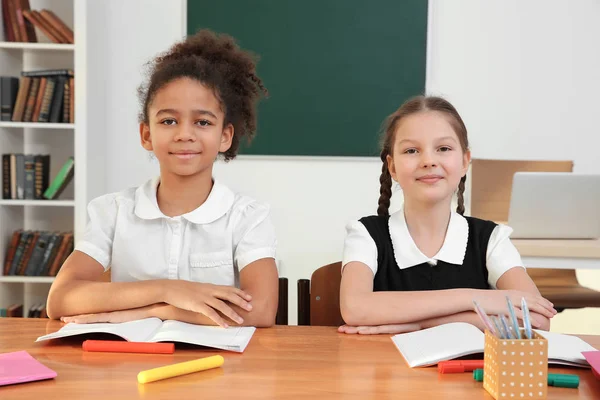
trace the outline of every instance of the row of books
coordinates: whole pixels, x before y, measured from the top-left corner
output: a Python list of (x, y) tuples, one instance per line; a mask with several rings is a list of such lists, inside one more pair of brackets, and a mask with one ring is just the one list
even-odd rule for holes
[(56, 276), (62, 265), (73, 250), (74, 244), (72, 232), (56, 232), (24, 230), (17, 230), (13, 234), (7, 249), (4, 264), (3, 274), (6, 276), (13, 276), (17, 275), (26, 276)]
[(72, 29), (67, 26), (57, 15), (50, 10), (46, 9), (39, 10), (31, 10), (29, 0), (2, 0), (2, 10), (5, 41), (14, 42), (38, 42), (37, 34), (35, 28), (42, 32), (49, 39), (55, 43), (74, 43), (74, 35)]
[[(6, 308), (0, 308), (0, 317), (25, 317), (24, 312), (24, 308), (22, 304), (13, 304)], [(26, 316), (28, 318), (48, 318), (46, 310), (46, 305), (42, 303), (38, 303), (31, 306)]]
[(2, 154), (2, 199), (27, 200), (52, 200), (58, 198), (67, 186), (72, 181), (74, 174), (74, 161), (73, 157), (69, 157), (53, 180), (49, 183), (50, 155), (44, 155), (22, 154)]
[(21, 77), (7, 76), (0, 77), (0, 120), (4, 121), (25, 122), (33, 122), (74, 123), (74, 75), (72, 69), (52, 69), (50, 70), (22, 71)]

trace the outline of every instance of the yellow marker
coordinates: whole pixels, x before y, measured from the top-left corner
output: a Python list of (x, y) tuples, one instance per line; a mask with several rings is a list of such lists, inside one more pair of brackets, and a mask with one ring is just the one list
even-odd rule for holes
[(139, 383), (146, 383), (178, 376), (192, 373), (219, 367), (224, 363), (224, 358), (219, 355), (213, 356), (166, 366), (140, 372), (137, 378)]

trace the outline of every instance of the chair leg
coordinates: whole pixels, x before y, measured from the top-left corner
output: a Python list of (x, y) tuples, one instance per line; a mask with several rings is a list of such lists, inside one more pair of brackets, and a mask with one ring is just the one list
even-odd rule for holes
[(298, 287), (298, 325), (310, 325), (310, 280), (306, 279), (299, 279), (297, 283)]
[(279, 287), (278, 304), (278, 308), (276, 318), (276, 325), (288, 325), (288, 278), (279, 278)]

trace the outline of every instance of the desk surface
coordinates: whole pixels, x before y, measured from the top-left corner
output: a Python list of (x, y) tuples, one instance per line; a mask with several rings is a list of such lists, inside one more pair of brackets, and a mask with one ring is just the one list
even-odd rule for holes
[(600, 259), (600, 239), (582, 240), (556, 239), (541, 239), (537, 240), (531, 239), (510, 239), (523, 257), (543, 257), (587, 259)]
[[(587, 259), (600, 259), (600, 238), (598, 239), (588, 239), (584, 240), (574, 239), (510, 239), (518, 250), (522, 257), (550, 257), (554, 258)], [(504, 221), (498, 221), (497, 224), (508, 224)]]
[[(178, 348), (173, 355), (122, 354), (114, 353), (85, 353), (81, 351), (82, 338), (70, 338), (41, 343), (33, 343), (38, 336), (55, 331), (61, 326), (60, 322), (37, 319), (0, 319), (0, 352), (26, 350), (39, 361), (59, 373), (54, 380), (35, 382), (12, 386), (0, 387), (0, 398), (13, 400), (24, 399), (40, 400), (60, 397), (64, 399), (170, 399), (201, 397), (206, 398), (280, 399), (312, 397), (316, 399), (337, 398), (405, 398), (492, 399), (479, 382), (475, 382), (470, 373), (445, 375), (438, 375), (436, 368), (409, 369), (388, 335), (372, 336), (353, 336), (338, 334), (333, 327), (280, 326), (273, 328), (257, 330), (245, 352), (241, 354), (188, 347)], [(202, 372), (142, 385), (137, 383), (136, 376), (139, 371), (216, 354), (222, 354), (226, 360), (222, 368)], [(579, 389), (548, 388), (548, 399), (591, 399), (600, 397), (600, 380), (596, 380), (589, 369), (561, 369), (552, 367), (551, 372), (578, 373), (581, 380)], [(595, 347), (600, 349), (600, 336), (581, 336)]]

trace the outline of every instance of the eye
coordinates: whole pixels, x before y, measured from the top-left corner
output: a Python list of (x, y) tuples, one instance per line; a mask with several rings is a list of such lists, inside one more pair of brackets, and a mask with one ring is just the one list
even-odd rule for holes
[(409, 148), (404, 151), (404, 154), (415, 154), (417, 153), (417, 149), (413, 148)]
[(198, 120), (200, 121), (196, 121), (196, 125), (197, 124), (204, 127), (207, 126), (208, 126), (212, 125), (210, 121), (206, 120)]
[(447, 152), (452, 150), (452, 148), (448, 146), (441, 146), (439, 149), (439, 151), (443, 152)]
[(177, 121), (175, 119), (171, 118), (167, 118), (160, 121), (160, 124), (169, 126), (177, 124)]

